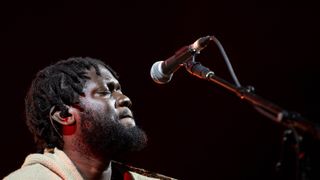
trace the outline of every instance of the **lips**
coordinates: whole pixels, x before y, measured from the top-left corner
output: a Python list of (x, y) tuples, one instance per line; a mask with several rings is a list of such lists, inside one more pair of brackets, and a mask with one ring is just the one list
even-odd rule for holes
[(128, 109), (125, 110), (120, 112), (122, 113), (119, 114), (119, 123), (123, 125), (124, 127), (129, 128), (133, 127), (135, 126), (135, 122), (133, 118), (133, 116), (130, 110)]
[(119, 116), (119, 119), (130, 118), (134, 118), (130, 115), (123, 115)]
[(125, 109), (119, 113), (119, 119), (130, 118), (134, 119), (133, 118), (133, 116), (130, 110), (129, 109)]

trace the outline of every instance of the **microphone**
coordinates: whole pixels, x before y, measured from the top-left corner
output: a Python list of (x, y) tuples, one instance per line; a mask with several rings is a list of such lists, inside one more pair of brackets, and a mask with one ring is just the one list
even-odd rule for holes
[(173, 75), (174, 72), (184, 65), (182, 64), (190, 60), (195, 54), (199, 54), (202, 49), (206, 47), (211, 39), (212, 39), (211, 36), (205, 36), (207, 37), (202, 37), (196, 40), (193, 44), (186, 46), (183, 47), (177, 51), (176, 51), (174, 55), (163, 61), (158, 61), (153, 64), (150, 71), (151, 79), (152, 77), (153, 81), (159, 84), (163, 84), (168, 83), (171, 79)]

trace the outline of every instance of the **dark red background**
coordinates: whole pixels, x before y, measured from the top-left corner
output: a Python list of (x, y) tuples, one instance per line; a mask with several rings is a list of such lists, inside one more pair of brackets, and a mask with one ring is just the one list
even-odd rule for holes
[[(157, 85), (151, 80), (149, 73), (151, 65), (156, 61), (166, 59), (182, 46), (190, 44), (200, 37), (208, 35), (215, 35), (225, 48), (240, 82), (244, 85), (254, 85), (257, 94), (288, 110), (297, 111), (314, 122), (319, 122), (318, 110), (319, 106), (319, 43), (318, 35), (319, 11), (315, 3), (308, 1), (278, 1), (272, 2), (227, 0), (223, 1), (202, 0), (192, 1), (87, 1), (39, 1), (35, 0), (23, 1), (14, 0), (6, 3), (1, 1), (0, 12), (1, 27), (0, 31), (1, 55), (1, 120), (1, 161), (0, 176), (2, 177), (21, 166), (26, 155), (35, 151), (32, 139), (24, 123), (24, 96), (32, 79), (37, 71), (50, 63), (73, 56), (89, 56), (101, 59), (108, 63), (120, 74), (123, 91), (131, 98), (137, 123), (149, 134), (150, 144), (144, 151), (135, 155), (122, 158), (121, 160), (133, 165), (181, 179), (275, 179), (274, 167), (279, 157), (282, 127), (256, 112), (252, 107), (235, 96), (211, 83), (195, 78), (182, 69), (176, 72), (171, 82), (166, 85)], [(198, 61), (212, 70), (220, 77), (232, 82), (224, 61), (215, 44), (211, 43), (198, 57)]]

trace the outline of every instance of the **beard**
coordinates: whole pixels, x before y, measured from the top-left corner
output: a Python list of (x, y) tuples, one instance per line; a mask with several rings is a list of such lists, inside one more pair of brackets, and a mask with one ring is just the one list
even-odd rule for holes
[(111, 117), (107, 115), (108, 113), (93, 112), (91, 111), (85, 110), (83, 115), (81, 117), (82, 121), (80, 126), (82, 135), (81, 144), (87, 147), (86, 150), (95, 154), (106, 155), (117, 155), (120, 153), (124, 153), (129, 152), (138, 151), (142, 149), (146, 146), (147, 142), (147, 136), (143, 130), (136, 126), (130, 127), (126, 127), (119, 122), (117, 117)]

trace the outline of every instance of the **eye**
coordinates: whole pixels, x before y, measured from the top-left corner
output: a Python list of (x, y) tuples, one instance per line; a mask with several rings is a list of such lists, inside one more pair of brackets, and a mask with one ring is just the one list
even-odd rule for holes
[(111, 94), (111, 92), (107, 90), (103, 91), (98, 91), (97, 94), (103, 96), (105, 96)]

